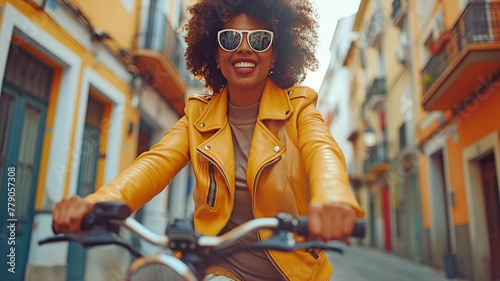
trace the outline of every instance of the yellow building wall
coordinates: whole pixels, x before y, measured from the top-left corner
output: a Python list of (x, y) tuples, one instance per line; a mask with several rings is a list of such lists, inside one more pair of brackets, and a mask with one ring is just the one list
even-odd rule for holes
[[(77, 89), (81, 89), (83, 70), (87, 67), (92, 69), (118, 90), (126, 95), (125, 99), (126, 103), (123, 124), (123, 130), (120, 165), (120, 170), (122, 170), (132, 162), (136, 153), (137, 146), (136, 129), (131, 135), (127, 134), (127, 130), (129, 123), (133, 124), (134, 128), (138, 128), (139, 118), (139, 110), (131, 108), (130, 104), (131, 96), (129, 83), (118, 78), (106, 65), (98, 63), (96, 65), (94, 55), (83, 47), (68, 34), (44, 12), (38, 11), (35, 8), (24, 1), (8, 0), (9, 3), (37, 24), (58, 41), (82, 59), (82, 63), (80, 71), (80, 80)], [(118, 31), (120, 27), (124, 30), (120, 32), (124, 34), (130, 34), (122, 38), (122, 41), (129, 41), (128, 46), (130, 46), (132, 38), (135, 32), (136, 15), (128, 15), (131, 21), (123, 25), (115, 19), (118, 15), (108, 12), (112, 10), (107, 10), (107, 17), (104, 17), (104, 9), (98, 7), (98, 1), (88, 1), (95, 6), (87, 6), (81, 11), (86, 11), (91, 19), (95, 18), (95, 22), (98, 23), (100, 19), (105, 27), (110, 26), (117, 30), (116, 34), (121, 34)], [(49, 129), (44, 136), (44, 141), (43, 152), (41, 157), (40, 168), (37, 190), (36, 207), (37, 209), (41, 207), (45, 189), (44, 185), (45, 181), (44, 178), (47, 172), (48, 162), (48, 153), (52, 136)], [(53, 123), (56, 106), (65, 106), (56, 103), (57, 97), (57, 87), (60, 82), (60, 73), (56, 72), (52, 93), (47, 112), (47, 117), (46, 126), (51, 127)], [(75, 153), (68, 153), (68, 162), (70, 167), (67, 167), (67, 172), (65, 182), (66, 189), (63, 194), (68, 195), (69, 180), (72, 174), (79, 171), (70, 165), (78, 163)], [(73, 116), (67, 116), (73, 120), (73, 131), (71, 135), (70, 146), (69, 151), (80, 151), (75, 146), (75, 139), (78, 111), (78, 105)], [(33, 52), (36, 56), (36, 50), (28, 45), (30, 44), (20, 41), (12, 41), (18, 42), (19, 46)], [(102, 169), (98, 173), (97, 184), (103, 184), (103, 173)], [(57, 65), (49, 59), (39, 55), (43, 61), (53, 66)], [(105, 1), (101, 1), (110, 7), (119, 9)], [(77, 100), (79, 100), (79, 96), (89, 94), (77, 92)], [(0, 0), (1, 5), (5, 8), (6, 0)], [(90, 15), (95, 9), (97, 12), (97, 16)], [(109, 1), (120, 6), (119, 1)], [(98, 167), (105, 167), (101, 161)], [(101, 27), (96, 23), (95, 27)], [(106, 18), (108, 23), (104, 24)]]
[[(500, 107), (500, 87), (493, 86), (489, 91), (494, 91), (487, 94), (488, 98), (484, 100), (478, 100), (477, 108), (475, 105), (474, 110), (466, 110), (461, 113), (456, 120), (457, 128), (457, 132), (446, 140), (447, 155), (447, 160), (448, 166), (445, 172), (449, 174), (449, 188), (455, 192), (455, 197), (456, 203), (453, 209), (453, 225), (460, 225), (469, 223), (467, 200), (462, 157), (462, 151), (468, 146), (491, 132), (500, 130), (500, 122), (496, 122), (491, 120), (500, 120), (500, 114), (497, 112)], [(421, 160), (420, 179), (422, 198), (423, 221), (425, 227), (430, 227), (431, 223), (431, 216), (430, 207), (428, 202), (430, 201), (427, 170), (427, 162), (425, 158)], [(461, 13), (458, 0), (451, 0), (447, 1), (441, 1), (440, 4), (435, 6), (435, 11), (442, 7), (444, 12), (445, 27), (448, 29), (454, 25)], [(426, 128), (420, 128), (418, 135), (419, 140), (423, 140), (439, 128), (440, 125), (437, 120)], [(422, 110), (420, 105), (420, 122), (422, 123), (429, 113)], [(443, 119), (446, 120), (452, 117), (452, 113), (448, 111), (443, 113)], [(419, 90), (419, 100), (422, 97), (421, 90)], [(411, 9), (417, 8), (414, 3)], [(416, 42), (420, 40), (417, 34)], [(477, 187), (480, 193), (482, 187)], [(416, 52), (417, 57), (420, 52)]]
[[(422, 69), (419, 69), (418, 64), (413, 65), (414, 70), (417, 74), (416, 81), (417, 81), (416, 90), (417, 90), (416, 101), (418, 103), (416, 115), (417, 121), (417, 138), (419, 143), (424, 140), (440, 126), (437, 120), (425, 127), (421, 126), (429, 116), (430, 113), (423, 110), (421, 103), (423, 94), (422, 86), (420, 82), (422, 78), (421, 73)], [(425, 228), (430, 228), (431, 226), (432, 216), (430, 208), (430, 196), (429, 192), (430, 188), (428, 184), (428, 174), (427, 172), (428, 162), (424, 155), (422, 155), (419, 171), (421, 197), (423, 222)], [(434, 1), (432, 12), (434, 16), (442, 7), (444, 16), (444, 22), (445, 28), (450, 28), (456, 19), (459, 12), (459, 0), (449, 0), (445, 1)], [(418, 8), (418, 4), (414, 1), (409, 1), (410, 5), (409, 10), (415, 20), (410, 23), (414, 37), (410, 39), (414, 42), (422, 42), (425, 38), (421, 37), (429, 34), (422, 34), (420, 28), (421, 24), (418, 20), (417, 12)], [(413, 51), (416, 61), (422, 61), (421, 53), (417, 47), (413, 47)], [(444, 112), (444, 119), (452, 115), (449, 112)], [(425, 30), (427, 25), (431, 24), (431, 22), (426, 22), (422, 30)], [(426, 62), (421, 62), (422, 66), (425, 66)], [(454, 215), (455, 223), (457, 220)], [(434, 17), (428, 17), (431, 19)]]
[(72, 0), (89, 18), (93, 25), (109, 34), (125, 49), (130, 50), (133, 48), (136, 33), (138, 25), (138, 20), (140, 13), (140, 1), (135, 0), (133, 5), (134, 9), (130, 12), (122, 5), (120, 0)]
[[(389, 142), (388, 153), (389, 159), (394, 159), (397, 155), (400, 149), (399, 144), (399, 127), (403, 124), (404, 118), (401, 100), (403, 95), (408, 90), (410, 95), (411, 91), (410, 86), (410, 80), (409, 71), (400, 70), (400, 77), (398, 81), (394, 81), (388, 83), (387, 102), (388, 116), (391, 116), (388, 118), (386, 118), (387, 130), (387, 137)], [(393, 65), (388, 68), (397, 69), (398, 65)]]
[[(496, 85), (495, 83), (478, 99), (467, 107), (456, 119), (458, 126), (455, 139), (452, 137), (448, 140), (447, 145), (449, 158), (450, 184), (456, 191), (456, 199), (457, 203), (454, 209), (454, 218), (455, 224), (464, 224), (469, 222), (465, 184), (465, 171), (463, 171), (462, 151), (467, 147), (494, 131), (500, 131), (500, 114), (498, 109), (500, 108), (500, 83), (497, 79)], [(481, 186), (475, 186), (476, 192), (483, 192)]]
[[(390, 20), (386, 20), (384, 23), (384, 41), (382, 45), (384, 54), (385, 77), (387, 90), (386, 97), (386, 126), (386, 136), (389, 143), (388, 150), (388, 156), (390, 160), (395, 158), (399, 150), (399, 127), (403, 121), (403, 117), (400, 109), (401, 107), (401, 97), (406, 87), (410, 82), (407, 72), (404, 66), (399, 63), (396, 55), (396, 51), (399, 46), (400, 38), (400, 29), (394, 26)], [(392, 1), (386, 1), (385, 6), (392, 5)]]

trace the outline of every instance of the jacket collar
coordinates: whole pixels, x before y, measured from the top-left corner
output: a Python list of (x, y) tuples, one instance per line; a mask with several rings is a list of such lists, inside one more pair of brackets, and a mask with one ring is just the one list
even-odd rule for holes
[[(286, 120), (294, 112), (288, 95), (291, 92), (281, 88), (270, 79), (267, 79), (261, 99), (259, 111), (259, 120)], [(203, 126), (196, 126), (203, 132), (220, 129), (227, 120), (228, 91), (226, 86), (220, 93), (213, 96), (212, 100), (208, 104), (204, 111), (197, 120), (195, 124), (203, 124)]]

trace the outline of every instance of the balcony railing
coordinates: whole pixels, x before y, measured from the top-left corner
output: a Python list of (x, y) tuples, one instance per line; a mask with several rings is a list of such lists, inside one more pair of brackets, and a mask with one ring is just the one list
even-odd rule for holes
[(348, 163), (347, 168), (347, 172), (351, 183), (354, 188), (358, 188), (361, 184), (363, 176), (362, 166), (362, 162), (358, 160), (352, 158), (351, 162)]
[[(455, 81), (461, 81), (465, 84), (469, 85), (471, 89), (458, 88), (453, 90), (474, 90), (477, 86), (466, 82), (462, 79), (465, 75), (469, 75), (470, 82), (474, 82), (477, 77), (492, 71), (498, 71), (499, 60), (497, 51), (500, 50), (500, 2), (471, 2), (466, 7), (453, 27), (442, 35), (436, 44), (435, 52), (427, 64), (422, 71), (422, 81), (424, 100), (424, 107), (428, 108), (430, 106), (425, 106), (426, 101), (439, 89), (440, 95), (433, 97), (433, 103), (453, 85)], [(481, 63), (473, 71), (471, 67), (476, 63)], [(448, 83), (445, 87), (441, 87), (445, 80)], [(451, 81), (446, 77), (451, 77), (456, 80)], [(451, 71), (458, 71), (451, 75)], [(431, 108), (434, 109), (445, 109), (443, 108)], [(480, 72), (476, 72), (478, 68)], [(481, 74), (481, 70), (485, 72)]]
[(184, 45), (180, 35), (173, 29), (164, 13), (152, 7), (140, 13), (146, 16), (145, 20), (147, 23), (142, 30), (136, 37), (136, 48), (134, 51), (134, 60), (145, 81), (161, 95), (175, 112), (180, 116), (184, 115), (185, 97), (189, 87), (197, 87), (201, 88), (201, 83), (191, 78), (190, 74), (187, 70), (186, 63), (184, 57)]
[(350, 142), (354, 142), (357, 138), (359, 135), (360, 122), (360, 118), (358, 114), (358, 109), (352, 109), (352, 106), (350, 109), (351, 111), (349, 120), (347, 125), (348, 127), (348, 139)]
[(387, 150), (387, 142), (381, 142), (374, 146), (369, 148), (364, 162), (364, 168), (365, 174), (372, 173), (375, 168), (388, 163)]
[(392, 9), (391, 18), (395, 26), (401, 26), (407, 10), (407, 7), (406, 0), (394, 0), (392, 4)]
[(365, 100), (365, 109), (368, 110), (380, 110), (380, 106), (385, 98), (386, 92), (385, 77), (378, 77), (373, 80), (373, 82), (368, 90)]
[(384, 16), (382, 12), (382, 10), (376, 10), (373, 15), (371, 19), (370, 24), (367, 29), (366, 32), (366, 41), (368, 45), (368, 46), (373, 47), (379, 42), (380, 36), (383, 31), (384, 25), (384, 20), (385, 22)]
[(173, 64), (184, 81), (189, 85), (200, 85), (198, 81), (192, 79), (188, 70), (187, 71), (186, 62), (184, 56), (184, 45), (180, 35), (172, 27), (167, 19), (167, 16), (163, 13), (159, 12), (155, 12), (153, 18), (154, 24), (153, 24), (138, 36), (138, 49), (145, 49), (160, 52)]

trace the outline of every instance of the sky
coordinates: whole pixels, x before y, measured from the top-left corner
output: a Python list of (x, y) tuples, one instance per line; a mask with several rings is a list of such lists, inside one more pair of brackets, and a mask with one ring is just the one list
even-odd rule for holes
[(360, 0), (311, 0), (317, 8), (319, 15), (318, 24), (319, 22), (319, 43), (317, 51), (317, 57), (320, 63), (319, 68), (316, 72), (309, 72), (306, 79), (302, 84), (310, 87), (318, 91), (330, 61), (330, 46), (338, 19), (355, 14), (359, 6)]

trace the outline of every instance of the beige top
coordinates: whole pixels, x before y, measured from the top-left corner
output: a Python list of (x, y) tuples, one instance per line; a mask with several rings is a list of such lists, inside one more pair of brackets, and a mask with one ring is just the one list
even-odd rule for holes
[[(259, 109), (259, 104), (246, 107), (237, 107), (229, 104), (228, 111), (228, 119), (232, 130), (236, 170), (235, 173), (236, 186), (234, 207), (230, 218), (226, 226), (222, 231), (222, 234), (229, 230), (242, 223), (254, 218), (252, 210), (250, 193), (246, 178), (246, 170), (250, 145)], [(242, 280), (248, 281), (255, 280), (282, 280), (284, 279), (268, 256), (265, 251), (249, 251), (247, 252), (240, 252), (225, 258), (217, 263), (225, 267), (236, 275)], [(258, 240), (256, 232), (241, 239), (237, 243), (238, 245), (252, 243)]]

